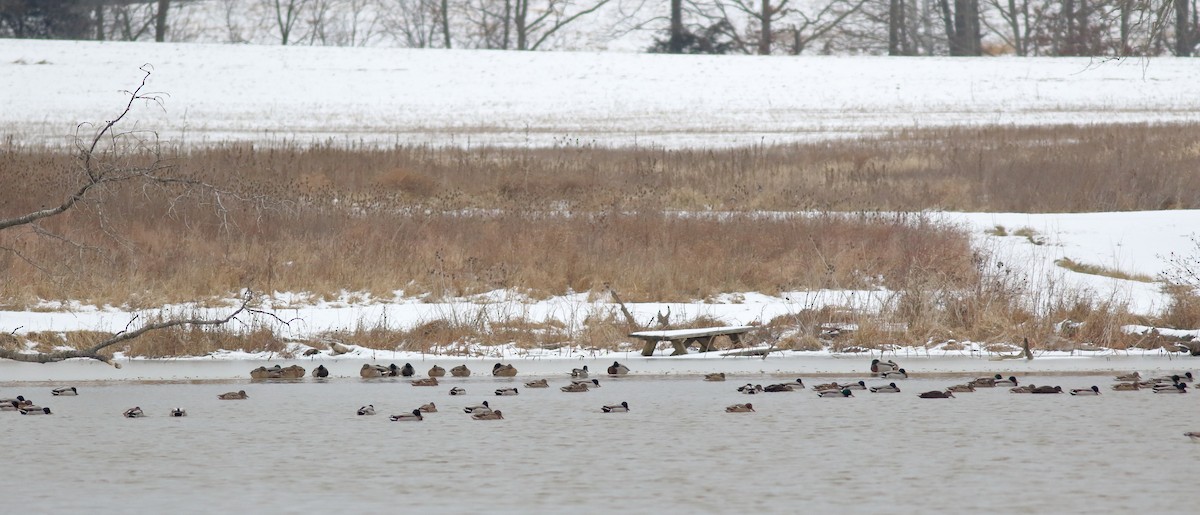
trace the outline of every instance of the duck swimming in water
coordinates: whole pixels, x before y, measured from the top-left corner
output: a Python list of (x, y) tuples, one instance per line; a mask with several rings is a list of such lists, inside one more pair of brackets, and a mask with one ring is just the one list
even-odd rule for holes
[(369, 405), (361, 407), (357, 410), (357, 415), (361, 416), (374, 415), (376, 414), (376, 410), (374, 409), (373, 405)]
[(417, 379), (411, 381), (412, 386), (437, 386), (439, 383), (437, 377), (428, 377), (430, 378)]
[(514, 396), (519, 394), (518, 389), (514, 387), (512, 388), (504, 388), (495, 390), (495, 395), (500, 396)]
[(479, 412), (492, 411), (487, 401), (483, 401), (481, 405), (469, 406), (464, 408), (464, 412), (470, 414)]
[(218, 398), (222, 400), (235, 400), (248, 399), (248, 396), (244, 390), (240, 390), (237, 392), (231, 392), (225, 393), (218, 395)]
[(929, 391), (919, 394), (919, 398), (954, 398), (953, 392), (945, 391), (935, 390), (933, 391)]
[(589, 374), (588, 366), (584, 365), (582, 368), (578, 368), (572, 369), (571, 373), (571, 377), (576, 378), (581, 378), (579, 379), (587, 378)]
[(523, 384), (527, 388), (548, 388), (548, 379), (541, 379), (540, 380), (530, 381)]
[(464, 388), (458, 387), (453, 387), (449, 392), (450, 395), (453, 396), (465, 395), (467, 392)]
[(27, 405), (19, 410), (20, 414), (25, 415), (48, 415), (52, 414), (50, 408), (46, 407), (40, 407), (31, 405)]
[(561, 392), (574, 393), (579, 393), (588, 392), (590, 389), (587, 383), (573, 383), (566, 386), (560, 387)]
[(76, 396), (78, 393), (76, 387), (72, 386), (70, 387), (66, 387), (56, 388), (52, 390), (52, 396)]
[(726, 407), (725, 410), (728, 413), (734, 413), (753, 412), (755, 411), (751, 403), (745, 403), (743, 404), (736, 404)]
[(887, 385), (871, 387), (870, 390), (873, 393), (900, 393), (900, 390), (894, 382)]
[(853, 397), (851, 390), (847, 388), (840, 391), (834, 390), (829, 390), (818, 392), (818, 396), (824, 398), (842, 398)]
[(704, 381), (725, 381), (726, 379), (725, 373), (711, 373), (704, 376)]
[(143, 410), (139, 407), (134, 407), (124, 411), (123, 417), (128, 418), (140, 418), (145, 416)]
[(605, 413), (621, 413), (629, 411), (628, 403), (624, 401), (617, 405), (609, 405), (603, 406), (601, 410)]
[(423, 413), (432, 413), (439, 412), (434, 402), (430, 402), (419, 407), (418, 409)]
[(1091, 388), (1083, 389), (1072, 389), (1070, 392), (1071, 395), (1081, 396), (1096, 395), (1100, 395), (1100, 392), (1098, 386), (1092, 386)]
[(472, 418), (475, 420), (498, 420), (503, 419), (502, 412), (498, 410), (494, 410), (496, 411), (478, 412), (472, 414)]
[(187, 411), (180, 408), (175, 408), (170, 412), (170, 416), (173, 417), (182, 417), (187, 416)]
[(423, 421), (423, 415), (419, 409), (415, 409), (410, 413), (405, 413), (391, 416), (388, 418), (392, 421)]

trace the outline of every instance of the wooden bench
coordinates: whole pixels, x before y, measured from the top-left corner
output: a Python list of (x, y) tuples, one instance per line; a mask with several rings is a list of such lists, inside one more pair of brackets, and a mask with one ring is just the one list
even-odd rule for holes
[(683, 355), (687, 353), (687, 348), (695, 343), (699, 348), (700, 352), (707, 352), (716, 350), (714, 343), (717, 336), (727, 336), (734, 345), (740, 343), (741, 335), (754, 329), (754, 326), (728, 326), (704, 328), (671, 330), (644, 331), (631, 333), (628, 337), (640, 339), (645, 342), (642, 352), (642, 356), (652, 356), (659, 341), (670, 341), (674, 348), (672, 356)]

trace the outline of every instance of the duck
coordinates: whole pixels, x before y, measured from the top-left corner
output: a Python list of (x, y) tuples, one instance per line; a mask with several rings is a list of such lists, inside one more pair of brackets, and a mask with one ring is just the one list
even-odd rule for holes
[(1193, 372), (1185, 372), (1181, 374), (1174, 374), (1170, 376), (1165, 376), (1153, 379), (1153, 381), (1161, 383), (1170, 382), (1181, 382), (1188, 383), (1193, 381)]
[(875, 374), (879, 374), (896, 371), (900, 368), (895, 362), (890, 360), (886, 362), (884, 362), (879, 359), (872, 359), (870, 371)]
[(472, 374), (469, 368), (464, 365), (460, 365), (452, 368), (450, 372), (453, 377), (468, 377)]
[(25, 400), (14, 400), (10, 399), (0, 405), (0, 411), (17, 411), (28, 406), (32, 406), (32, 402)]
[(473, 406), (469, 406), (464, 408), (464, 412), (469, 414), (483, 412), (488, 412), (492, 411), (487, 401), (483, 401), (482, 404), (477, 405)]
[(248, 396), (244, 390), (240, 390), (237, 392), (231, 392), (225, 393), (218, 395), (218, 398), (222, 400), (236, 400), (247, 399)]
[(1063, 393), (1063, 389), (1059, 386), (1040, 386), (1032, 389), (1030, 393), (1035, 394), (1054, 394)]
[(399, 370), (399, 374), (404, 377), (411, 377), (415, 375), (415, 370), (411, 363), (407, 363)]
[(419, 409), (415, 409), (410, 413), (405, 413), (391, 416), (388, 418), (392, 421), (422, 421), (424, 417)]
[(418, 410), (424, 413), (432, 413), (439, 412), (434, 402), (430, 402), (419, 407)]
[(46, 407), (40, 407), (31, 405), (27, 405), (19, 410), (20, 414), (25, 415), (48, 415), (52, 414), (50, 408)]
[(866, 390), (867, 388), (864, 381), (861, 380), (856, 383), (852, 383), (845, 385), (843, 385), (842, 389), (859, 390)]
[(572, 369), (571, 373), (571, 377), (576, 378), (587, 378), (589, 374), (588, 366), (584, 365), (582, 368), (578, 368)]
[(734, 413), (753, 412), (755, 411), (751, 403), (746, 403), (744, 404), (736, 404), (726, 407), (725, 410), (728, 413)]
[(504, 388), (498, 389), (494, 392), (496, 396), (514, 396), (519, 394), (518, 389), (515, 387), (511, 388)]
[(704, 376), (704, 381), (725, 381), (726, 377), (725, 373), (711, 373)]
[(795, 391), (791, 384), (788, 384), (774, 384), (764, 387), (764, 392), (788, 392)]
[(187, 416), (187, 411), (180, 408), (176, 408), (170, 411), (170, 417), (183, 417)]
[(1141, 389), (1142, 387), (1139, 382), (1133, 381), (1135, 382), (1119, 383), (1112, 385), (1112, 389), (1116, 391), (1136, 391)]
[(953, 392), (947, 391), (935, 390), (933, 391), (929, 391), (918, 394), (919, 398), (954, 398)]
[(475, 420), (496, 420), (503, 419), (502, 413), (499, 409), (494, 411), (480, 412), (473, 413), (471, 416)]
[(64, 387), (56, 388), (52, 390), (52, 396), (74, 396), (78, 395), (76, 387), (72, 386), (70, 387)]
[(145, 416), (143, 410), (139, 407), (134, 407), (129, 409), (128, 409), (123, 412), (123, 417), (128, 418), (140, 418)]
[(961, 384), (959, 385), (954, 385), (947, 388), (947, 391), (955, 393), (966, 393), (975, 392), (975, 387), (968, 384)]
[(1188, 432), (1184, 433), (1184, 436), (1191, 438), (1192, 441), (1200, 441), (1200, 431), (1196, 431), (1192, 432)]
[(524, 383), (524, 386), (528, 388), (548, 388), (548, 379), (541, 379), (539, 380), (531, 381)]
[(311, 373), (312, 377), (317, 378), (326, 378), (329, 376), (329, 372), (327, 368), (323, 365), (319, 365), (318, 367), (314, 369)]
[(590, 388), (597, 388), (601, 387), (600, 383), (599, 383), (598, 379), (592, 379), (590, 380), (578, 380), (572, 381), (572, 384), (583, 384)]
[(853, 397), (853, 394), (850, 389), (846, 388), (839, 391), (837, 390), (829, 390), (818, 392), (818, 396), (824, 398), (840, 398)]
[(8, 398), (0, 399), (0, 403), (5, 404), (9, 404), (13, 402), (17, 402), (22, 403), (26, 401), (23, 395), (19, 395), (15, 398)]
[(617, 405), (606, 405), (601, 408), (601, 411), (605, 413), (623, 413), (629, 411), (629, 407), (627, 401), (623, 401)]
[(987, 387), (995, 387), (998, 380), (1002, 380), (1003, 378), (1001, 374), (995, 374), (995, 377), (978, 378), (971, 380), (968, 384), (976, 388)]
[(1074, 389), (1070, 390), (1070, 394), (1073, 395), (1085, 396), (1092, 395), (1100, 395), (1100, 392), (1098, 386), (1092, 386), (1091, 388), (1081, 389)]
[(444, 377), (447, 371), (442, 367), (437, 365), (433, 365), (430, 369), (427, 374), (430, 377)]
[(749, 383), (743, 386), (738, 388), (738, 392), (745, 394), (755, 394), (763, 392), (764, 388), (760, 385), (753, 385)]
[(900, 390), (894, 382), (887, 385), (871, 387), (870, 390), (873, 393), (900, 393)]
[(1129, 374), (1119, 375), (1115, 377), (1115, 381), (1140, 381), (1141, 377), (1140, 373), (1135, 371), (1135, 372)]
[(417, 379), (411, 381), (412, 386), (437, 386), (439, 383), (437, 377), (430, 377), (428, 378)]
[(897, 370), (888, 372), (884, 372), (879, 375), (884, 378), (895, 379), (905, 379), (909, 377), (905, 369), (902, 368)]
[(360, 416), (375, 415), (376, 411), (372, 405), (369, 405), (361, 407), (357, 410), (357, 415)]
[(1038, 387), (1032, 384), (1023, 386), (1015, 387), (1009, 389), (1010, 393), (1026, 394), (1031, 393)]
[(785, 383), (793, 387), (794, 390), (804, 390), (805, 386), (801, 378), (796, 378), (795, 382), (789, 383)]
[(614, 361), (613, 365), (609, 366), (607, 371), (609, 375), (624, 375), (629, 373), (630, 369), (616, 361)]
[(1000, 387), (1006, 386), (1011, 387), (1019, 386), (1018, 381), (1015, 376), (1011, 376), (1007, 379), (996, 379), (993, 386)]
[(298, 365), (291, 365), (293, 366), (286, 367), (279, 370), (279, 378), (288, 379), (300, 379), (304, 377), (306, 370), (302, 367)]
[(269, 368), (264, 366), (260, 366), (252, 370), (250, 373), (251, 379), (261, 379), (282, 378), (282, 367), (278, 364)]
[(381, 371), (383, 376), (394, 377), (401, 375), (401, 368), (393, 363)]
[(1186, 383), (1178, 383), (1174, 385), (1168, 385), (1164, 388), (1160, 388), (1156, 386), (1153, 390), (1154, 393), (1187, 393), (1186, 388), (1187, 387)]
[(369, 364), (364, 364), (360, 370), (360, 376), (363, 378), (376, 378), (384, 376), (382, 370), (386, 370), (385, 368)]
[(498, 363), (493, 367), (493, 375), (499, 377), (514, 377), (517, 373), (517, 369), (510, 364), (506, 364), (508, 365)]
[(453, 387), (449, 392), (450, 395), (453, 396), (465, 395), (467, 392), (464, 388), (458, 387)]
[(567, 386), (559, 387), (561, 391), (569, 393), (580, 393), (589, 391), (589, 387), (588, 383), (573, 383)]
[(844, 388), (836, 382), (832, 382), (830, 383), (820, 384), (812, 387), (813, 390), (817, 391), (836, 390), (840, 390)]

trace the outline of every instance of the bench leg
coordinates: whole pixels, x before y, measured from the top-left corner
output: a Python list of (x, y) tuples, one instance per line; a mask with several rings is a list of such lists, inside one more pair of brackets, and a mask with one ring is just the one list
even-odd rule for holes
[(685, 355), (687, 354), (687, 349), (686, 340), (671, 340), (672, 344), (674, 348), (674, 353), (673, 351), (672, 356)]
[(641, 354), (648, 357), (653, 356), (655, 349), (656, 351), (657, 342), (652, 340), (646, 340)]

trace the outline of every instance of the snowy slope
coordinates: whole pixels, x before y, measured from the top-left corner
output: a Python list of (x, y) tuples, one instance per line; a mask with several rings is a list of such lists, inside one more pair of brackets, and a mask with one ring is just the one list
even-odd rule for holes
[(570, 142), (628, 145), (715, 146), (772, 143), (867, 134), (886, 129), (963, 124), (1020, 124), (1200, 121), (1200, 93), (1200, 68), (1193, 60), (1167, 58), (1102, 62), (1085, 58), (956, 58), (689, 56), (608, 53), (526, 52), (9, 40), (0, 45), (0, 134), (22, 141), (63, 141), (79, 122), (104, 120), (124, 104), (121, 92), (137, 86), (144, 63), (154, 67), (149, 90), (163, 93), (164, 106), (141, 105), (135, 114), (140, 127), (153, 129), (172, 142), (194, 144), (232, 139), (266, 141), (361, 141), (384, 143), (547, 145)]

